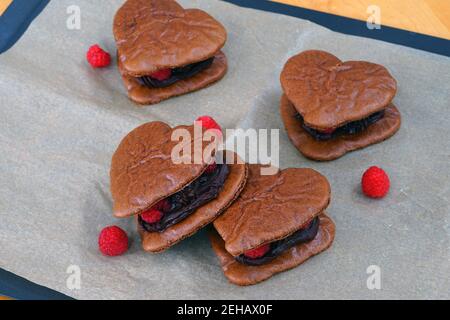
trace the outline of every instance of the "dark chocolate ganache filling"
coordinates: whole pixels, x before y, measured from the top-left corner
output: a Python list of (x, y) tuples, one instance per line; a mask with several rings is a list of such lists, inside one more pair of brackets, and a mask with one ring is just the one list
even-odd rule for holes
[(314, 239), (318, 233), (320, 222), (320, 218), (316, 217), (309, 225), (308, 227), (300, 230), (294, 233), (288, 237), (284, 239), (270, 243), (270, 250), (263, 256), (259, 258), (254, 259), (247, 257), (242, 254), (234, 258), (239, 262), (246, 265), (257, 266), (265, 264), (273, 260), (279, 256), (285, 251), (299, 244), (308, 242)]
[(137, 78), (138, 82), (142, 85), (149, 87), (156, 88), (160, 88), (167, 87), (173, 84), (178, 81), (188, 78), (192, 77), (197, 74), (211, 66), (214, 60), (214, 57), (200, 62), (195, 63), (182, 67), (175, 68), (171, 70), (172, 72), (169, 78), (164, 80), (160, 80), (147, 76)]
[(165, 212), (161, 220), (152, 224), (145, 222), (139, 214), (139, 224), (148, 232), (161, 232), (165, 230), (169, 227), (183, 220), (193, 213), (198, 208), (202, 206), (216, 198), (221, 190), (229, 173), (229, 167), (225, 164), (217, 164), (216, 169), (210, 173), (203, 173), (202, 175), (180, 191), (168, 197), (167, 200), (170, 205), (170, 209)]
[(384, 117), (385, 111), (383, 110), (372, 114), (366, 118), (348, 123), (342, 126), (337, 128), (331, 132), (327, 132), (319, 131), (308, 126), (304, 123), (301, 115), (297, 112), (296, 118), (302, 122), (302, 127), (313, 137), (318, 140), (329, 140), (334, 138), (340, 135), (351, 135), (359, 133), (367, 129), (371, 125), (375, 123)]

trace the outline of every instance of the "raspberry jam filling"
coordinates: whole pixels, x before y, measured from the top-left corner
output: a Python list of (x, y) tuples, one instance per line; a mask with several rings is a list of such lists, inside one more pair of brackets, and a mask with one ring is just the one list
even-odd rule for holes
[(183, 220), (193, 213), (196, 209), (217, 198), (229, 174), (229, 167), (225, 164), (214, 164), (210, 166), (214, 170), (208, 169), (198, 178), (181, 190), (165, 199), (149, 210), (139, 215), (138, 220), (143, 229), (148, 232), (161, 232), (165, 230), (169, 227)]
[(239, 262), (246, 265), (257, 266), (265, 264), (273, 260), (289, 249), (299, 244), (308, 242), (314, 239), (318, 233), (320, 222), (319, 217), (315, 217), (307, 227), (296, 232), (284, 239), (270, 243), (270, 244), (251, 250), (234, 258)]
[(372, 114), (366, 118), (348, 123), (340, 127), (336, 128), (332, 128), (321, 131), (312, 128), (307, 126), (303, 121), (303, 118), (298, 112), (295, 117), (302, 122), (302, 127), (312, 136), (317, 140), (329, 140), (335, 138), (340, 135), (351, 135), (359, 133), (365, 130), (371, 125), (375, 123), (383, 118), (385, 113), (384, 110), (377, 112)]
[(192, 77), (197, 74), (211, 66), (214, 60), (214, 57), (200, 62), (195, 63), (182, 67), (171, 69), (167, 69), (161, 70), (152, 75), (136, 78), (140, 84), (148, 87), (155, 88), (162, 88), (167, 87), (181, 80)]

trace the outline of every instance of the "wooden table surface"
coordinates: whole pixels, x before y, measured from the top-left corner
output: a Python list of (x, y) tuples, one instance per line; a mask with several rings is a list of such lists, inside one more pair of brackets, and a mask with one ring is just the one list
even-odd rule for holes
[[(366, 21), (370, 15), (367, 12), (368, 7), (375, 4), (381, 8), (381, 24), (407, 30), (430, 35), (450, 40), (450, 0), (271, 0), (278, 2), (302, 7), (315, 10)], [(0, 15), (6, 10), (13, 0), (0, 0)], [(0, 300), (7, 299), (0, 296)]]
[(3, 13), (12, 2), (14, 0), (0, 0), (0, 17)]
[[(367, 12), (368, 7), (375, 4), (381, 8), (381, 24), (385, 25), (447, 39), (450, 39), (450, 0), (271, 0), (273, 1), (302, 7), (315, 10), (366, 21), (369, 16)], [(13, 0), (0, 0), (0, 15), (6, 10)]]

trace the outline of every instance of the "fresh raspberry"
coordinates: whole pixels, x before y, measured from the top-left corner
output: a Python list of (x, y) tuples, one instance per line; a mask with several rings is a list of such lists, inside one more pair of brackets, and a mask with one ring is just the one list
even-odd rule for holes
[(156, 223), (160, 221), (162, 219), (163, 215), (163, 213), (159, 210), (153, 209), (151, 209), (147, 211), (142, 213), (141, 216), (142, 220), (150, 224)]
[(166, 80), (170, 78), (172, 74), (172, 70), (170, 69), (161, 69), (151, 74), (150, 77), (160, 81), (162, 81)]
[(211, 164), (206, 168), (205, 173), (209, 174), (214, 172), (216, 170), (217, 166), (217, 165), (215, 162)]
[(171, 209), (171, 205), (169, 201), (166, 199), (160, 200), (157, 204), (152, 207), (152, 209), (158, 210), (164, 212), (166, 212), (170, 210)]
[(118, 256), (124, 254), (128, 249), (128, 237), (124, 230), (123, 230), (117, 226), (110, 226), (103, 229), (100, 233), (98, 240), (99, 249), (104, 255), (109, 256)]
[(206, 129), (216, 129), (220, 131), (222, 131), (222, 129), (220, 126), (212, 117), (208, 116), (200, 116), (196, 121), (196, 122), (200, 122), (202, 127)]
[(109, 66), (111, 62), (111, 57), (109, 53), (105, 51), (98, 45), (94, 45), (89, 48), (89, 49), (87, 53), (87, 59), (93, 68), (101, 68)]
[(390, 181), (388, 176), (383, 169), (375, 166), (372, 166), (363, 174), (362, 179), (362, 190), (365, 195), (372, 198), (381, 198), (385, 196), (388, 192), (390, 187)]
[(244, 256), (248, 258), (255, 259), (263, 257), (270, 249), (270, 244), (266, 244), (257, 248), (244, 252)]

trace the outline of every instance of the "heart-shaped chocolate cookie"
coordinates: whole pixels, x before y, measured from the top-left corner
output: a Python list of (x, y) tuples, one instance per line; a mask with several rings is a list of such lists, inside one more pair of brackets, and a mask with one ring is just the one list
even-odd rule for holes
[(286, 96), (303, 118), (306, 125), (317, 130), (324, 130), (338, 127), (350, 122), (362, 119), (374, 113), (385, 109), (393, 99), (397, 90), (397, 83), (386, 68), (377, 64), (361, 61), (353, 61), (343, 62), (333, 55), (326, 52), (313, 50), (301, 53), (288, 60), (281, 74), (281, 83)]
[(136, 77), (145, 76), (162, 69), (179, 67), (202, 61), (214, 56), (224, 46), (227, 36), (225, 28), (216, 20), (204, 11), (197, 9), (185, 9), (173, 0), (128, 0), (118, 11), (114, 20), (114, 32), (122, 67), (128, 75)]
[(293, 168), (282, 170), (274, 175), (261, 175), (261, 165), (249, 165), (249, 173), (247, 185), (236, 201), (213, 223), (216, 229), (225, 242), (226, 249), (231, 255), (236, 256), (267, 243), (283, 239), (304, 227), (323, 212), (330, 202), (331, 188), (326, 178), (313, 169)]
[[(212, 148), (211, 142), (203, 141), (203, 134), (194, 134), (194, 126), (180, 126), (173, 128), (162, 122), (150, 122), (139, 127), (128, 134), (122, 141), (112, 158), (110, 175), (111, 191), (114, 202), (114, 215), (118, 217), (125, 217), (134, 215), (148, 209), (160, 200), (178, 191), (201, 175), (209, 164), (215, 152), (216, 147)], [(176, 146), (180, 149), (191, 150), (189, 154), (180, 154), (195, 161), (183, 163), (178, 163), (180, 159), (173, 161), (172, 152)], [(190, 133), (190, 140), (182, 141), (172, 141), (172, 134), (177, 130)]]
[(293, 144), (302, 154), (311, 159), (319, 161), (330, 161), (338, 158), (349, 152), (360, 149), (373, 144), (379, 143), (391, 137), (400, 129), (401, 123), (400, 111), (392, 104), (385, 109), (383, 118), (371, 125), (362, 132), (358, 134), (353, 134), (341, 135), (326, 141), (321, 141), (316, 139), (304, 129), (302, 120), (297, 117), (297, 112), (292, 103), (291, 103), (284, 94), (281, 99), (280, 108), (280, 113), (289, 138)]

